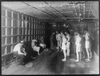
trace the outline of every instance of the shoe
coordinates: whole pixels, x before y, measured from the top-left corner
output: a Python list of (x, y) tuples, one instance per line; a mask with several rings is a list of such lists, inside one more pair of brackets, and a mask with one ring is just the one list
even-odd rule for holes
[(62, 61), (66, 61), (66, 59), (62, 59)]
[(33, 63), (29, 63), (24, 66), (26, 67), (32, 67), (33, 65)]
[(79, 60), (76, 60), (76, 62), (79, 62)]
[(90, 59), (86, 59), (86, 61), (90, 61)]

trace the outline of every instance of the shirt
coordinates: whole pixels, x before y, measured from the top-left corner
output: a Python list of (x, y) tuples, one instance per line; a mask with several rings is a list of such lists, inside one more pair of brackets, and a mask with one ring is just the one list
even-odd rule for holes
[(61, 40), (61, 34), (57, 34), (56, 37), (57, 42), (58, 41)]
[(39, 53), (38, 54), (39, 56), (40, 47), (35, 46), (34, 45), (33, 50)]
[(13, 50), (13, 52), (18, 52), (18, 54), (25, 54), (21, 52), (21, 47), (22, 49), (23, 44), (19, 43), (17, 44), (16, 44)]
[(44, 48), (47, 46), (43, 43), (40, 43), (40, 45), (43, 49)]

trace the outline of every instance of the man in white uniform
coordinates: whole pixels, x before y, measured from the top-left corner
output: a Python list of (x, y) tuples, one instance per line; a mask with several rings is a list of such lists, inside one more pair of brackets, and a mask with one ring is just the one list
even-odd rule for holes
[(33, 39), (31, 45), (33, 50), (39, 53), (37, 54), (40, 55), (39, 52), (39, 46), (38, 48), (36, 42), (38, 41), (35, 39)]
[(39, 46), (43, 47), (41, 48), (46, 48), (46, 44), (44, 42), (44, 38), (42, 36), (40, 39)]
[(23, 39), (20, 43), (16, 44), (13, 50), (13, 55), (17, 57), (18, 58), (20, 58), (19, 64), (23, 64), (23, 60), (24, 56), (26, 56), (25, 48), (23, 48), (24, 42), (24, 41)]
[(40, 45), (38, 47), (37, 42), (37, 40), (35, 38), (33, 41), (32, 39), (32, 43), (31, 46), (32, 44), (32, 49), (37, 52), (38, 52), (38, 54), (39, 56), (41, 52), (42, 53), (44, 50), (46, 46), (45, 47)]

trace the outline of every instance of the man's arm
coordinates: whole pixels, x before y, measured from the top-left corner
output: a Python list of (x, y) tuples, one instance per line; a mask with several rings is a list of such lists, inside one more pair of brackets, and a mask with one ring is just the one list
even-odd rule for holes
[(25, 48), (24, 49), (22, 45), (18, 52), (20, 53), (18, 54), (21, 54), (26, 55)]

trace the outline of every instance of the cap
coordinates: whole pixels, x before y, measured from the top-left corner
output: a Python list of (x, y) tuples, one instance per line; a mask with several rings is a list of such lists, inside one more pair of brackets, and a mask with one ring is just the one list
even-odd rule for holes
[(23, 40), (20, 42), (23, 43), (25, 41)]
[(37, 42), (37, 40), (35, 39), (31, 40), (34, 42)]

